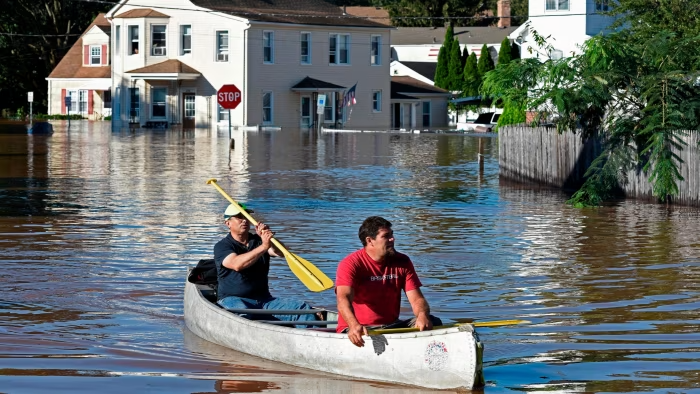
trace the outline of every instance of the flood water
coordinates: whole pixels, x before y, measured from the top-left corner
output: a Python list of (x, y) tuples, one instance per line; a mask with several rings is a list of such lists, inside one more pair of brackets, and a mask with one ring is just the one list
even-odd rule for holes
[[(333, 278), (337, 262), (360, 245), (356, 235), (360, 222), (369, 215), (382, 215), (394, 224), (397, 249), (412, 256), (433, 312), (445, 321), (527, 319), (532, 324), (479, 329), (485, 350), (486, 392), (700, 392), (700, 211), (624, 200), (598, 209), (574, 209), (564, 204), (567, 196), (558, 191), (499, 183), (497, 138), (462, 135), (358, 133), (318, 135), (304, 131), (234, 133), (235, 150), (228, 150), (228, 130), (110, 130), (108, 123), (72, 122), (71, 127), (57, 121), (53, 136), (31, 136), (0, 124), (0, 285), (0, 393), (70, 393), (383, 392), (418, 392), (407, 387), (354, 380), (254, 358), (200, 340), (184, 327), (182, 298), (186, 267), (210, 256), (214, 243), (226, 233), (220, 217), (228, 202), (205, 180), (213, 177), (235, 200), (246, 202), (293, 252), (309, 260)], [(274, 295), (290, 295), (324, 307), (335, 307), (334, 292), (309, 293), (289, 270), (283, 259), (276, 259), (271, 272), (271, 287)], [(411, 315), (405, 302), (403, 316)]]

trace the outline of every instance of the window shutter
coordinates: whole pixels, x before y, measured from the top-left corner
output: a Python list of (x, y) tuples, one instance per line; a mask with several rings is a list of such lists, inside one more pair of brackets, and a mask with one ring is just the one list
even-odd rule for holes
[(61, 114), (66, 114), (66, 108), (65, 101), (66, 93), (66, 89), (61, 89)]
[(90, 63), (90, 49), (89, 45), (85, 45), (83, 46), (84, 50), (84, 58), (83, 65), (89, 65)]
[(103, 66), (108, 65), (108, 58), (107, 45), (103, 43), (101, 51), (102, 61), (101, 63)]
[(87, 93), (87, 99), (88, 111), (88, 115), (92, 114), (93, 112), (93, 90), (88, 90)]

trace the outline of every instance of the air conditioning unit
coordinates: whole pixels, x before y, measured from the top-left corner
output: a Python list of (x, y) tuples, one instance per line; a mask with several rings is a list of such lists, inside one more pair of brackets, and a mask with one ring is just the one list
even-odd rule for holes
[(153, 47), (153, 56), (165, 56), (166, 54), (166, 48), (164, 47)]
[(217, 61), (223, 62), (227, 62), (228, 60), (228, 53), (219, 53), (217, 56)]

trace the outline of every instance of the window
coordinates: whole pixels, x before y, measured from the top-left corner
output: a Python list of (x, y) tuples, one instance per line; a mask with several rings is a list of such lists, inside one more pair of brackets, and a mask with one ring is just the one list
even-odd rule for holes
[(263, 63), (274, 63), (274, 32), (270, 31), (263, 31)]
[(139, 27), (137, 26), (129, 26), (129, 54), (131, 55), (140, 53), (139, 52)]
[(115, 34), (115, 55), (119, 55), (120, 51), (120, 36), (121, 26), (117, 25), (116, 27)]
[(263, 124), (273, 124), (273, 101), (272, 92), (263, 92), (263, 100), (262, 104), (263, 118)]
[(152, 56), (166, 56), (166, 25), (152, 25)]
[(597, 0), (595, 1), (596, 11), (604, 12), (609, 11), (609, 0)]
[(217, 31), (216, 34), (217, 51), (216, 62), (228, 62), (228, 31)]
[(156, 88), (154, 87), (152, 90), (152, 97), (151, 101), (152, 105), (152, 109), (151, 118), (166, 118), (166, 102), (167, 88), (160, 87)]
[(370, 65), (381, 65), (381, 59), (380, 55), (381, 47), (381, 36), (377, 35), (371, 36), (370, 60)]
[(181, 25), (181, 55), (191, 54), (191, 37), (192, 39), (191, 25)]
[(372, 93), (372, 107), (374, 112), (381, 112), (381, 90), (374, 90)]
[(569, 0), (545, 0), (546, 2), (545, 9), (549, 11), (554, 10), (569, 10)]
[(350, 64), (350, 34), (331, 34), (329, 41), (329, 64)]
[(335, 123), (335, 92), (330, 92), (332, 93), (327, 94), (325, 103), (324, 112), (324, 123)]
[(229, 117), (229, 110), (225, 109), (219, 105), (217, 105), (218, 109), (218, 121), (228, 121)]
[(307, 33), (301, 32), (301, 64), (311, 64), (311, 33)]
[(130, 94), (130, 109), (129, 114), (131, 121), (135, 121), (139, 118), (140, 114), (140, 107), (139, 88), (129, 88)]
[(78, 111), (81, 113), (87, 113), (88, 111), (88, 93), (90, 93), (86, 90), (79, 90), (79, 106)]
[(101, 65), (102, 61), (101, 48), (101, 46), (97, 45), (92, 45), (94, 46), (90, 46), (90, 65)]
[(423, 127), (430, 127), (431, 123), (431, 102), (429, 101), (424, 101), (422, 104), (422, 119)]

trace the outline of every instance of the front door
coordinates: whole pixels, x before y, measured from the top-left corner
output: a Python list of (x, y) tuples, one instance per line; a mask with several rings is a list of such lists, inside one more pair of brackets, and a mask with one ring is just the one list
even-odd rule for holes
[(301, 127), (309, 128), (312, 126), (313, 120), (312, 116), (313, 112), (312, 101), (310, 96), (301, 96)]
[(190, 129), (195, 127), (195, 95), (192, 93), (183, 93), (183, 116), (182, 123), (184, 129)]

